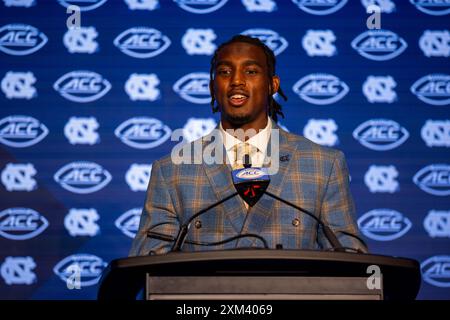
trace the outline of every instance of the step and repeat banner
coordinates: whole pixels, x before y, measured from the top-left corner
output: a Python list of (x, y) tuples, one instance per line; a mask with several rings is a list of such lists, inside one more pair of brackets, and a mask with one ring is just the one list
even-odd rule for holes
[(351, 175), (351, 187), (357, 206), (357, 223), (372, 253), (414, 258), (420, 262), (423, 279), (419, 299), (450, 299), (450, 1), (394, 0), (118, 0), (67, 1), (63, 0), (1, 0), (0, 8), (0, 299), (95, 299), (100, 275), (110, 260), (127, 256), (138, 225), (153, 161), (169, 153), (180, 140), (172, 141), (171, 132), (182, 127), (185, 140), (191, 141), (209, 132), (218, 122), (218, 115), (211, 112), (208, 84), (210, 59), (219, 44), (240, 33), (258, 37), (274, 50), (282, 88), (288, 96), (288, 102), (282, 102), (286, 118), (279, 120), (282, 127), (318, 143), (342, 150), (346, 155)]

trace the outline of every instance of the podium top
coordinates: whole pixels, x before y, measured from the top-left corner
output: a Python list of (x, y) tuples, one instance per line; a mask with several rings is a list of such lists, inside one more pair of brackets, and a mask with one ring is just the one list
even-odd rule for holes
[(131, 257), (113, 260), (106, 269), (103, 275), (98, 293), (98, 299), (134, 299), (145, 283), (145, 277), (147, 273), (156, 276), (269, 276), (306, 276), (311, 277), (318, 276), (341, 277), (368, 277), (372, 274), (367, 272), (367, 268), (372, 265), (378, 266), (382, 274), (384, 287), (384, 299), (414, 299), (419, 291), (421, 279), (420, 266), (416, 260), (411, 259), (379, 255), (323, 251), (291, 250), (238, 249), (236, 250), (189, 252), (176, 252), (163, 255)]

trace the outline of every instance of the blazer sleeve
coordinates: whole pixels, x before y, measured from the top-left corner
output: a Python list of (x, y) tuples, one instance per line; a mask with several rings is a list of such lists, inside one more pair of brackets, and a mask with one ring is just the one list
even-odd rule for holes
[(154, 161), (152, 167), (152, 171), (150, 181), (147, 189), (145, 203), (141, 216), (138, 232), (135, 237), (130, 251), (128, 256), (138, 256), (158, 254), (163, 254), (168, 252), (172, 246), (172, 242), (154, 239), (147, 236), (148, 231), (154, 231), (169, 236), (176, 237), (179, 227), (179, 220), (175, 210), (168, 186), (162, 172), (159, 161)]
[[(323, 197), (322, 201), (320, 214), (322, 219), (333, 231), (342, 245), (344, 247), (356, 249), (363, 252), (368, 252), (368, 248), (360, 234), (355, 219), (355, 207), (349, 186), (349, 172), (344, 155), (341, 151), (337, 151), (337, 155), (334, 159)], [(318, 237), (318, 243), (321, 248), (330, 248), (331, 246), (324, 234), (321, 228), (319, 228)]]

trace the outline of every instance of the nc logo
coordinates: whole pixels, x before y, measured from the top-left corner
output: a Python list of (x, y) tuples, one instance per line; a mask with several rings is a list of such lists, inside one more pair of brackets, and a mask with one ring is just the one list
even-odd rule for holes
[(181, 8), (189, 12), (199, 14), (206, 14), (217, 10), (221, 8), (228, 0), (175, 0), (176, 4)]
[(450, 120), (427, 120), (421, 130), (421, 136), (424, 141), (428, 147), (450, 147)]
[(66, 216), (64, 220), (64, 225), (67, 230), (72, 237), (79, 236), (94, 236), (98, 234), (100, 229), (96, 221), (100, 218), (96, 210), (92, 208), (90, 209), (76, 209), (72, 208)]
[(57, 171), (54, 176), (54, 180), (58, 183), (65, 189), (74, 193), (83, 194), (93, 193), (103, 188), (111, 181), (112, 177), (108, 171), (96, 163), (90, 162), (73, 162), (64, 166)]
[(209, 103), (211, 99), (210, 95), (209, 86), (209, 74), (202, 72), (195, 73), (191, 73), (186, 75), (181, 78), (174, 84), (173, 89), (179, 96), (189, 102), (199, 104), (205, 104)]
[(439, 1), (419, 0), (410, 0), (411, 4), (412, 4), (419, 10), (427, 14), (432, 15), (438, 16), (443, 15), (450, 13), (450, 6), (448, 2), (448, 1), (443, 0)]
[(79, 7), (81, 11), (88, 11), (93, 10), (99, 7), (104, 4), (107, 0), (88, 0), (90, 1), (82, 0), (58, 0), (59, 4), (67, 8), (72, 5), (75, 5)]
[(425, 56), (430, 57), (450, 57), (450, 33), (448, 30), (440, 31), (434, 31), (426, 30), (423, 34), (419, 40), (419, 45)]
[(368, 212), (359, 218), (357, 222), (358, 226), (362, 233), (373, 240), (382, 241), (390, 241), (399, 238), (409, 231), (412, 225), (410, 220), (399, 212), (389, 209), (376, 209)]
[(131, 147), (139, 149), (147, 149), (157, 147), (166, 141), (171, 136), (171, 129), (159, 120), (154, 118), (144, 117), (136, 117), (127, 120), (117, 127), (114, 132), (116, 136), (124, 143)]
[(33, 258), (29, 256), (23, 257), (15, 257), (7, 256), (0, 269), (0, 273), (4, 280), (7, 285), (30, 285), (35, 282), (37, 278), (35, 273), (32, 270), (37, 266)]
[(276, 10), (277, 8), (276, 2), (272, 0), (242, 0), (242, 3), (245, 7), (247, 11), (252, 12), (272, 12)]
[(99, 35), (94, 27), (78, 27), (74, 28), (68, 29), (63, 38), (63, 42), (66, 47), (70, 53), (85, 53), (92, 54), (98, 50), (98, 44), (94, 39)]
[(390, 76), (369, 76), (363, 85), (363, 92), (366, 97), (370, 103), (390, 103), (394, 102), (397, 98), (397, 94), (393, 89), (397, 85), (394, 79)]
[(6, 7), (30, 7), (34, 5), (35, 5), (35, 0), (4, 0), (4, 3)]
[(310, 14), (317, 15), (326, 15), (331, 14), (337, 11), (343, 7), (347, 2), (347, 0), (335, 0), (331, 1), (315, 0), (292, 0), (292, 2), (298, 6), (302, 10)]
[(127, 4), (129, 9), (132, 10), (147, 10), (151, 11), (156, 9), (159, 8), (159, 4), (158, 0), (125, 0), (126, 4)]
[(304, 77), (296, 82), (293, 87), (293, 91), (302, 99), (312, 104), (321, 105), (326, 105), (334, 103), (342, 99), (349, 91), (347, 84), (335, 76), (330, 74), (311, 74)]
[(1, 174), (1, 180), (4, 185), (8, 191), (31, 191), (35, 189), (37, 184), (35, 179), (33, 177), (36, 173), (34, 166), (30, 163), (24, 164), (20, 164), (8, 163), (4, 169)]
[(115, 38), (114, 45), (120, 49), (123, 53), (132, 57), (141, 59), (154, 57), (160, 54), (170, 46), (171, 42), (169, 38), (156, 29), (144, 27), (135, 27), (124, 31)]
[(429, 258), (421, 263), (421, 269), (423, 280), (432, 285), (438, 287), (446, 288), (450, 287), (450, 256), (442, 255), (438, 255)]
[(244, 31), (241, 34), (260, 39), (264, 43), (273, 51), (275, 55), (279, 55), (288, 47), (288, 43), (286, 39), (278, 34), (279, 33), (269, 29), (253, 28)]
[(365, 175), (364, 180), (366, 185), (369, 189), (371, 193), (384, 192), (393, 193), (399, 190), (399, 183), (395, 180), (398, 176), (398, 172), (394, 165), (388, 166), (381, 166), (371, 165)]
[(86, 71), (73, 71), (64, 75), (54, 83), (53, 88), (65, 98), (71, 101), (82, 103), (91, 102), (101, 98), (103, 96), (111, 89), (111, 85), (109, 81), (101, 76), (101, 75), (94, 72)]
[(125, 85), (125, 90), (131, 100), (135, 101), (137, 100), (146, 101), (144, 100), (153, 101), (157, 100), (160, 96), (160, 91), (157, 87), (160, 83), (160, 81), (156, 74), (138, 74), (134, 73), (130, 75), (130, 76)]
[(72, 281), (71, 277), (73, 277), (73, 271), (76, 270), (78, 271), (80, 277), (79, 282), (80, 287), (91, 286), (97, 284), (101, 276), (103, 271), (107, 265), (102, 259), (94, 255), (88, 254), (75, 254), (65, 258), (56, 264), (53, 270), (56, 275), (67, 284), (68, 284)]
[(443, 74), (431, 74), (421, 78), (414, 83), (411, 88), (411, 92), (424, 102), (431, 105), (436, 105), (441, 106), (450, 104), (450, 76)]
[(195, 54), (202, 55), (200, 54), (208, 55), (212, 55), (217, 47), (212, 41), (216, 39), (216, 35), (213, 29), (195, 29), (189, 28), (184, 35), (181, 41), (184, 48), (189, 55), (197, 55)]
[(0, 235), (11, 240), (27, 240), (35, 237), (41, 233), (47, 228), (49, 224), (46, 218), (36, 211), (28, 208), (22, 208), (12, 208), (6, 209), (0, 212)]
[(132, 191), (146, 191), (150, 180), (152, 165), (140, 164), (132, 164), (128, 170), (125, 177), (127, 183)]
[(362, 56), (368, 59), (376, 61), (383, 61), (393, 59), (402, 53), (407, 47), (406, 41), (393, 32), (388, 30), (381, 30), (370, 30), (363, 33), (358, 36), (352, 41), (351, 46)]
[(407, 140), (409, 136), (409, 132), (399, 124), (393, 120), (381, 119), (371, 119), (359, 125), (353, 132), (353, 137), (357, 140), (364, 146), (370, 149), (378, 151), (384, 151), (393, 149), (399, 146)]
[(445, 196), (450, 195), (450, 165), (444, 164), (433, 164), (419, 170), (413, 178), (413, 182), (421, 189), (426, 192), (433, 195), (440, 196)]
[(189, 142), (196, 140), (210, 133), (216, 126), (216, 121), (212, 118), (189, 118), (183, 128), (183, 137)]
[(325, 56), (329, 57), (335, 55), (337, 50), (333, 43), (337, 39), (332, 30), (308, 30), (305, 36), (303, 37), (302, 42), (303, 47), (306, 51), (308, 55), (312, 57), (315, 56)]
[(49, 132), (46, 126), (38, 121), (38, 120), (31, 117), (18, 115), (12, 115), (14, 116), (9, 116), (0, 120), (0, 143), (13, 147), (21, 148), (31, 146), (41, 141)]
[(303, 131), (303, 135), (308, 139), (316, 143), (327, 146), (333, 146), (337, 144), (338, 138), (335, 131), (339, 128), (333, 119), (309, 119)]
[(98, 143), (100, 139), (99, 134), (95, 131), (98, 129), (99, 125), (95, 117), (71, 117), (67, 123), (64, 128), (64, 134), (71, 144), (85, 144), (92, 145)]
[(120, 216), (115, 222), (115, 226), (120, 230), (127, 236), (133, 239), (135, 237), (138, 230), (141, 216), (142, 212), (142, 208), (134, 208), (127, 211)]
[(11, 72), (7, 72), (1, 83), (2, 90), (5, 94), (8, 99), (21, 98), (26, 99), (30, 99), (36, 96), (36, 89), (32, 85), (37, 81), (32, 72)]
[(429, 236), (433, 238), (438, 237), (445, 237), (450, 238), (450, 211), (443, 211), (431, 210), (423, 221), (423, 225), (426, 231), (428, 232)]
[(395, 11), (395, 3), (391, 0), (361, 0), (362, 5), (367, 9), (370, 5), (371, 6), (375, 5), (379, 7), (381, 12), (384, 13), (391, 13)]
[(30, 25), (20, 24), (10, 24), (4, 26), (0, 28), (0, 51), (10, 55), (15, 55), (20, 56), (32, 54), (40, 49), (47, 43), (48, 39), (46, 35), (34, 27)]

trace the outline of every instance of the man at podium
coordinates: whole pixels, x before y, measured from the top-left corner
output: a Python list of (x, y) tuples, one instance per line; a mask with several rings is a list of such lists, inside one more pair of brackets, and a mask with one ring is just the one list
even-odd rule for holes
[[(211, 61), (211, 74), (210, 87), (213, 112), (220, 112), (220, 124), (212, 133), (188, 145), (184, 150), (194, 150), (192, 154), (201, 155), (200, 160), (180, 162), (173, 153), (154, 162), (138, 231), (131, 248), (130, 256), (168, 253), (175, 248), (184, 251), (215, 250), (246, 248), (296, 249), (309, 250), (336, 250), (336, 241), (343, 251), (367, 252), (367, 248), (360, 236), (355, 221), (355, 208), (349, 188), (349, 173), (343, 153), (314, 143), (301, 136), (289, 133), (277, 125), (278, 116), (283, 116), (282, 107), (274, 98), (275, 93), (286, 99), (275, 71), (275, 56), (271, 49), (258, 39), (239, 34), (218, 47)], [(252, 186), (252, 181), (246, 183), (246, 189), (238, 195), (233, 196), (245, 175), (255, 175), (256, 171), (265, 173), (256, 175), (258, 184)], [(179, 240), (181, 226), (188, 226), (181, 244), (175, 245)], [(211, 150), (216, 150), (210, 154), (221, 161), (205, 161), (205, 155)], [(257, 191), (264, 181), (267, 193)], [(259, 193), (253, 201), (247, 197), (254, 192)], [(330, 242), (330, 232), (336, 240)]]

